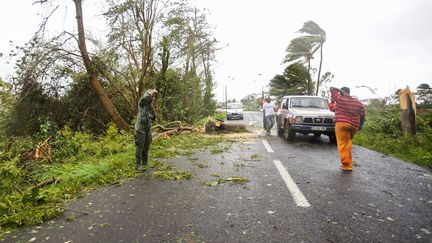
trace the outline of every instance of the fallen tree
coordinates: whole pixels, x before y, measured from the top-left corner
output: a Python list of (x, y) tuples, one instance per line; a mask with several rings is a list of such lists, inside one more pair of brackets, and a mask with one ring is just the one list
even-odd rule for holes
[(236, 132), (245, 131), (247, 127), (243, 124), (239, 124), (225, 123), (224, 120), (218, 119), (214, 120), (209, 116), (206, 123), (204, 125), (204, 129), (206, 133), (217, 132)]

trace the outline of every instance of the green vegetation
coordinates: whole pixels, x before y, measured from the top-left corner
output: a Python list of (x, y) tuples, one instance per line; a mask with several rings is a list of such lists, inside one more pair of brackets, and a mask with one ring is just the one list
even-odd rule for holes
[[(250, 181), (246, 178), (239, 176), (233, 176), (226, 179), (222, 178), (217, 178), (219, 179), (215, 181), (207, 182), (204, 184), (207, 186), (215, 186), (226, 183), (227, 182), (231, 184), (243, 184), (248, 182)], [(220, 176), (216, 176), (214, 177), (218, 177)]]
[[(105, 135), (97, 137), (87, 133), (73, 132), (67, 127), (53, 136), (49, 143), (52, 148), (52, 160), (20, 160), (19, 154), (22, 149), (30, 148), (36, 142), (31, 142), (30, 138), (23, 138), (16, 140), (8, 151), (0, 153), (0, 213), (0, 236), (6, 231), (20, 226), (37, 224), (60, 214), (65, 210), (64, 205), (69, 200), (83, 195), (85, 191), (103, 185), (108, 185), (118, 183), (123, 179), (133, 177), (139, 174), (134, 168), (134, 159), (135, 147), (132, 133), (119, 134), (117, 128), (111, 125)], [(161, 161), (174, 156), (192, 154), (191, 150), (208, 146), (212, 146), (222, 141), (221, 137), (204, 135), (193, 133), (188, 135), (173, 136), (169, 139), (155, 139), (150, 150), (150, 159), (147, 173), (153, 178), (165, 180), (181, 180), (191, 178), (191, 172), (180, 170), (176, 166)], [(41, 141), (40, 136), (33, 141)]]
[(355, 135), (353, 142), (364, 147), (371, 149), (406, 160), (427, 168), (432, 169), (432, 113), (422, 113), (417, 115), (417, 132), (415, 136), (404, 136), (400, 130), (399, 119), (399, 110), (397, 106), (384, 106), (379, 107), (377, 106), (369, 106), (367, 110), (367, 119), (363, 129)]

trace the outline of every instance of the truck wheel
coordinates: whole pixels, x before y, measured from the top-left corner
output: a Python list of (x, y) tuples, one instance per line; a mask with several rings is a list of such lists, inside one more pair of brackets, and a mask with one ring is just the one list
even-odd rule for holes
[(283, 133), (285, 140), (290, 141), (288, 142), (292, 142), (295, 138), (295, 136), (296, 132), (291, 129), (289, 124), (286, 121), (284, 128), (284, 133)]
[(281, 125), (279, 120), (278, 118), (276, 123), (277, 127), (277, 132), (278, 136), (281, 136), (282, 137), (284, 132), (282, 128), (281, 129)]

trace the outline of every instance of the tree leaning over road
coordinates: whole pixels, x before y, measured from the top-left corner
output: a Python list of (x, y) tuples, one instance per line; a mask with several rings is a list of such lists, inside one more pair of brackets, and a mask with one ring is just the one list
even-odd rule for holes
[[(316, 51), (320, 50), (320, 61), (316, 86), (315, 94), (318, 95), (320, 84), (320, 78), (322, 65), (323, 53), (322, 49), (323, 45), (326, 40), (326, 33), (319, 25), (312, 21), (309, 21), (304, 23), (302, 28), (299, 31), (301, 34), (307, 34), (296, 38), (291, 41), (286, 50), (286, 55), (283, 62), (286, 63), (308, 63), (308, 71), (310, 74), (311, 66), (310, 62), (312, 58)], [(314, 93), (308, 91), (308, 95), (312, 95)], [(309, 82), (312, 82), (311, 77)]]
[(82, 0), (73, 0), (75, 4), (76, 10), (76, 15), (78, 31), (78, 44), (85, 67), (90, 78), (91, 83), (94, 90), (100, 101), (105, 109), (110, 115), (113, 120), (118, 127), (124, 129), (129, 130), (129, 126), (123, 118), (118, 112), (116, 108), (110, 99), (107, 95), (98, 78), (98, 74), (96, 73), (91, 59), (87, 50), (86, 44), (84, 24), (83, 21)]
[[(290, 41), (290, 43), (286, 50), (287, 53), (284, 60), (284, 63), (292, 63), (289, 65), (298, 64), (303, 65), (303, 63), (307, 63), (307, 72), (310, 74), (311, 65), (310, 62), (313, 56), (311, 52), (311, 47), (310, 43), (306, 38), (302, 37), (298, 37), (294, 39)], [(312, 95), (313, 94), (313, 90), (307, 89), (307, 93), (308, 95)], [(312, 83), (311, 75), (309, 75), (308, 79), (308, 83)]]
[(310, 44), (312, 48), (311, 54), (314, 55), (314, 54), (319, 48), (320, 52), (320, 64), (319, 64), (317, 81), (316, 90), (316, 95), (318, 95), (320, 83), (320, 78), (322, 65), (323, 55), (323, 45), (326, 40), (326, 33), (319, 25), (312, 21), (307, 21), (299, 31), (304, 34), (308, 34), (307, 35), (303, 37), (306, 38)]

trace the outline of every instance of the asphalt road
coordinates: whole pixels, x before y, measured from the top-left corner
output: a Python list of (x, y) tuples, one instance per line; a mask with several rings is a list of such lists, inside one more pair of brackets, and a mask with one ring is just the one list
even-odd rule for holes
[[(7, 242), (27, 242), (31, 240), (35, 242), (231, 242), (432, 242), (432, 176), (430, 172), (418, 166), (356, 146), (352, 149), (356, 164), (352, 173), (339, 171), (339, 159), (336, 146), (331, 144), (325, 136), (318, 138), (301, 136), (291, 144), (276, 136), (275, 129), (270, 137), (264, 135), (261, 112), (247, 112), (243, 121), (228, 121), (248, 124), (253, 132), (248, 134), (232, 134), (229, 140), (238, 139), (233, 143), (229, 142), (219, 145), (225, 149), (224, 153), (213, 154), (209, 151), (198, 151), (191, 157), (178, 157), (169, 161), (180, 167), (193, 171), (193, 179), (181, 182), (152, 180), (145, 175), (125, 182), (120, 186), (107, 187), (89, 192), (86, 197), (70, 203), (68, 207), (89, 212), (89, 216), (68, 211), (63, 218), (24, 230), (7, 238)], [(244, 184), (214, 183), (220, 178), (227, 179), (234, 176), (240, 176), (250, 181)]]

